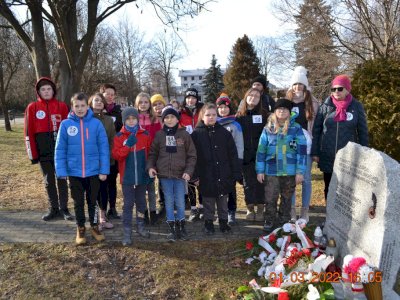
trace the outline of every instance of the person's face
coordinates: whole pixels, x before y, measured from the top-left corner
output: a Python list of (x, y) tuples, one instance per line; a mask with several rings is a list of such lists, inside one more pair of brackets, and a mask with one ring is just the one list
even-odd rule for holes
[(204, 115), (202, 119), (205, 125), (209, 126), (214, 125), (215, 125), (217, 118), (217, 111), (214, 109), (206, 109)]
[(104, 108), (104, 104), (102, 100), (99, 96), (95, 96), (97, 97), (93, 98), (92, 102), (92, 106), (93, 110), (98, 111), (102, 111)]
[(39, 94), (41, 98), (41, 99), (45, 100), (49, 100), (53, 98), (54, 93), (53, 89), (51, 85), (44, 85), (39, 88)]
[(177, 125), (179, 121), (176, 117), (176, 116), (172, 114), (167, 114), (169, 115), (165, 116), (164, 120), (164, 124), (168, 127), (173, 127)]
[(162, 101), (157, 101), (153, 103), (153, 110), (157, 116), (160, 116), (162, 114), (162, 110), (165, 106)]
[(283, 122), (287, 120), (290, 115), (290, 111), (286, 108), (280, 107), (275, 109), (275, 114), (277, 118), (278, 122)]
[(218, 114), (222, 117), (228, 116), (230, 112), (230, 110), (228, 106), (224, 104), (222, 104), (218, 106)]
[(302, 92), (304, 91), (304, 85), (300, 83), (297, 83), (293, 84), (292, 88), (295, 93)]
[(197, 99), (197, 98), (193, 96), (189, 96), (187, 97), (186, 98), (186, 102), (187, 106), (192, 106), (196, 105)]
[(345, 88), (339, 85), (334, 85), (336, 86), (332, 86), (331, 90), (331, 94), (335, 97), (334, 98), (340, 101), (345, 99), (345, 98), (349, 93)]
[(145, 97), (141, 97), (138, 102), (138, 106), (139, 112), (148, 112), (148, 111), (150, 107), (150, 101), (149, 99)]
[(105, 98), (108, 104), (112, 104), (114, 102), (115, 96), (115, 90), (111, 88), (106, 88), (103, 94), (103, 95)]
[(262, 84), (258, 82), (254, 82), (252, 86), (252, 88), (259, 90), (261, 92), (262, 92), (264, 88)]
[(131, 127), (133, 127), (138, 124), (138, 119), (131, 115), (130, 117), (129, 115), (125, 122), (125, 125)]
[(178, 103), (174, 102), (173, 101), (172, 106), (173, 106), (175, 110), (180, 111), (180, 108)]
[(86, 115), (89, 108), (85, 100), (75, 100), (74, 102), (73, 100), (72, 110), (75, 114), (77, 116), (80, 118), (82, 118)]
[(246, 100), (247, 105), (249, 109), (253, 109), (260, 101), (260, 93), (259, 93), (255, 91), (251, 91), (247, 97)]

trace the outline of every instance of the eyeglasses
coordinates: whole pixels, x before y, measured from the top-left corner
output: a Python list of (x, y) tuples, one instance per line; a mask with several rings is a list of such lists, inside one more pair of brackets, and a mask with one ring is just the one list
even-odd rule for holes
[(335, 92), (336, 91), (342, 92), (344, 88), (345, 87), (338, 87), (334, 88), (331, 88), (331, 92)]

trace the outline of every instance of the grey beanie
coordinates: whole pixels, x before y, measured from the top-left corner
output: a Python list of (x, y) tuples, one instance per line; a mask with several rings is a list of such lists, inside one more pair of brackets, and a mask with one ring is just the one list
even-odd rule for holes
[(122, 120), (124, 125), (125, 123), (125, 122), (129, 116), (133, 116), (137, 119), (139, 120), (139, 116), (138, 112), (135, 108), (131, 107), (127, 107), (129, 108), (125, 108), (122, 112)]

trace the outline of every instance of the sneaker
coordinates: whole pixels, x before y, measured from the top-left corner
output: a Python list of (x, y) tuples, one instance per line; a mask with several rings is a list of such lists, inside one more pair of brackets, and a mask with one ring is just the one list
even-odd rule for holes
[(65, 210), (61, 210), (61, 215), (63, 216), (64, 220), (70, 221), (74, 220), (74, 216), (71, 215), (68, 209), (63, 209)]
[(79, 227), (78, 225), (77, 229), (76, 240), (76, 245), (82, 245), (86, 244), (85, 232), (86, 230), (84, 226), (83, 227)]
[(228, 224), (230, 225), (234, 225), (236, 222), (235, 211), (228, 211)]
[(202, 207), (203, 208), (199, 208), (199, 219), (202, 220), (204, 219), (204, 208)]
[(105, 240), (105, 237), (103, 233), (101, 233), (97, 225), (93, 225), (95, 226), (91, 226), (90, 231), (92, 235), (96, 240), (100, 242)]
[(49, 221), (58, 217), (59, 217), (60, 213), (58, 209), (52, 208), (50, 208), (46, 214), (42, 216), (42, 220), (47, 221)]
[(263, 230), (269, 232), (271, 231), (273, 227), (273, 223), (270, 221), (265, 221), (263, 228)]
[(199, 211), (196, 207), (195, 209), (191, 209), (190, 215), (188, 220), (189, 222), (193, 222), (200, 219)]
[(110, 208), (107, 213), (107, 217), (111, 219), (120, 219), (121, 217), (119, 216), (117, 211), (115, 207), (114, 208)]

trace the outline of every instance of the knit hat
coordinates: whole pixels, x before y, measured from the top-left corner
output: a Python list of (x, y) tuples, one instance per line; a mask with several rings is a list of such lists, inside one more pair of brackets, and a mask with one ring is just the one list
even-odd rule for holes
[(122, 120), (124, 125), (125, 123), (125, 121), (129, 118), (127, 117), (132, 116), (136, 118), (137, 119), (139, 119), (139, 115), (137, 110), (135, 108), (131, 107), (126, 107), (122, 112)]
[(152, 96), (150, 100), (152, 105), (156, 102), (160, 101), (161, 102), (165, 105), (167, 104), (165, 100), (161, 94), (156, 94)]
[(346, 75), (343, 74), (341, 75), (336, 76), (332, 82), (331, 86), (334, 87), (332, 86), (338, 85), (343, 87), (347, 89), (346, 90), (350, 92), (351, 90), (351, 83), (350, 78)]
[(289, 110), (290, 112), (293, 106), (292, 100), (291, 102), (290, 100), (283, 98), (281, 98), (277, 100), (275, 104), (275, 110), (279, 108), (285, 108)]
[(292, 86), (297, 83), (301, 83), (302, 84), (308, 89), (309, 81), (308, 83), (307, 74), (307, 70), (305, 67), (301, 66), (296, 66), (292, 75), (290, 83), (291, 85)]
[(264, 89), (268, 88), (267, 87), (267, 81), (265, 76), (261, 74), (259, 75), (252, 80), (252, 84), (254, 84), (256, 82), (261, 83)]
[(53, 91), (53, 97), (57, 96), (56, 95), (56, 86), (54, 82), (49, 78), (45, 77), (43, 77), (39, 79), (36, 84), (36, 88), (35, 86), (38, 95), (39, 95), (39, 91), (40, 87), (44, 86), (45, 85), (50, 85), (52, 87)]
[(161, 120), (164, 121), (164, 119), (167, 115), (171, 114), (175, 116), (178, 120), (180, 119), (180, 115), (178, 111), (171, 105), (169, 103), (162, 111)]
[(185, 99), (190, 96), (192, 96), (196, 98), (198, 101), (199, 99), (199, 97), (197, 89), (193, 88), (188, 88), (185, 92)]
[(224, 104), (225, 104), (225, 105), (230, 107), (231, 101), (226, 93), (221, 93), (221, 94), (217, 100), (216, 101), (216, 105), (218, 106)]

